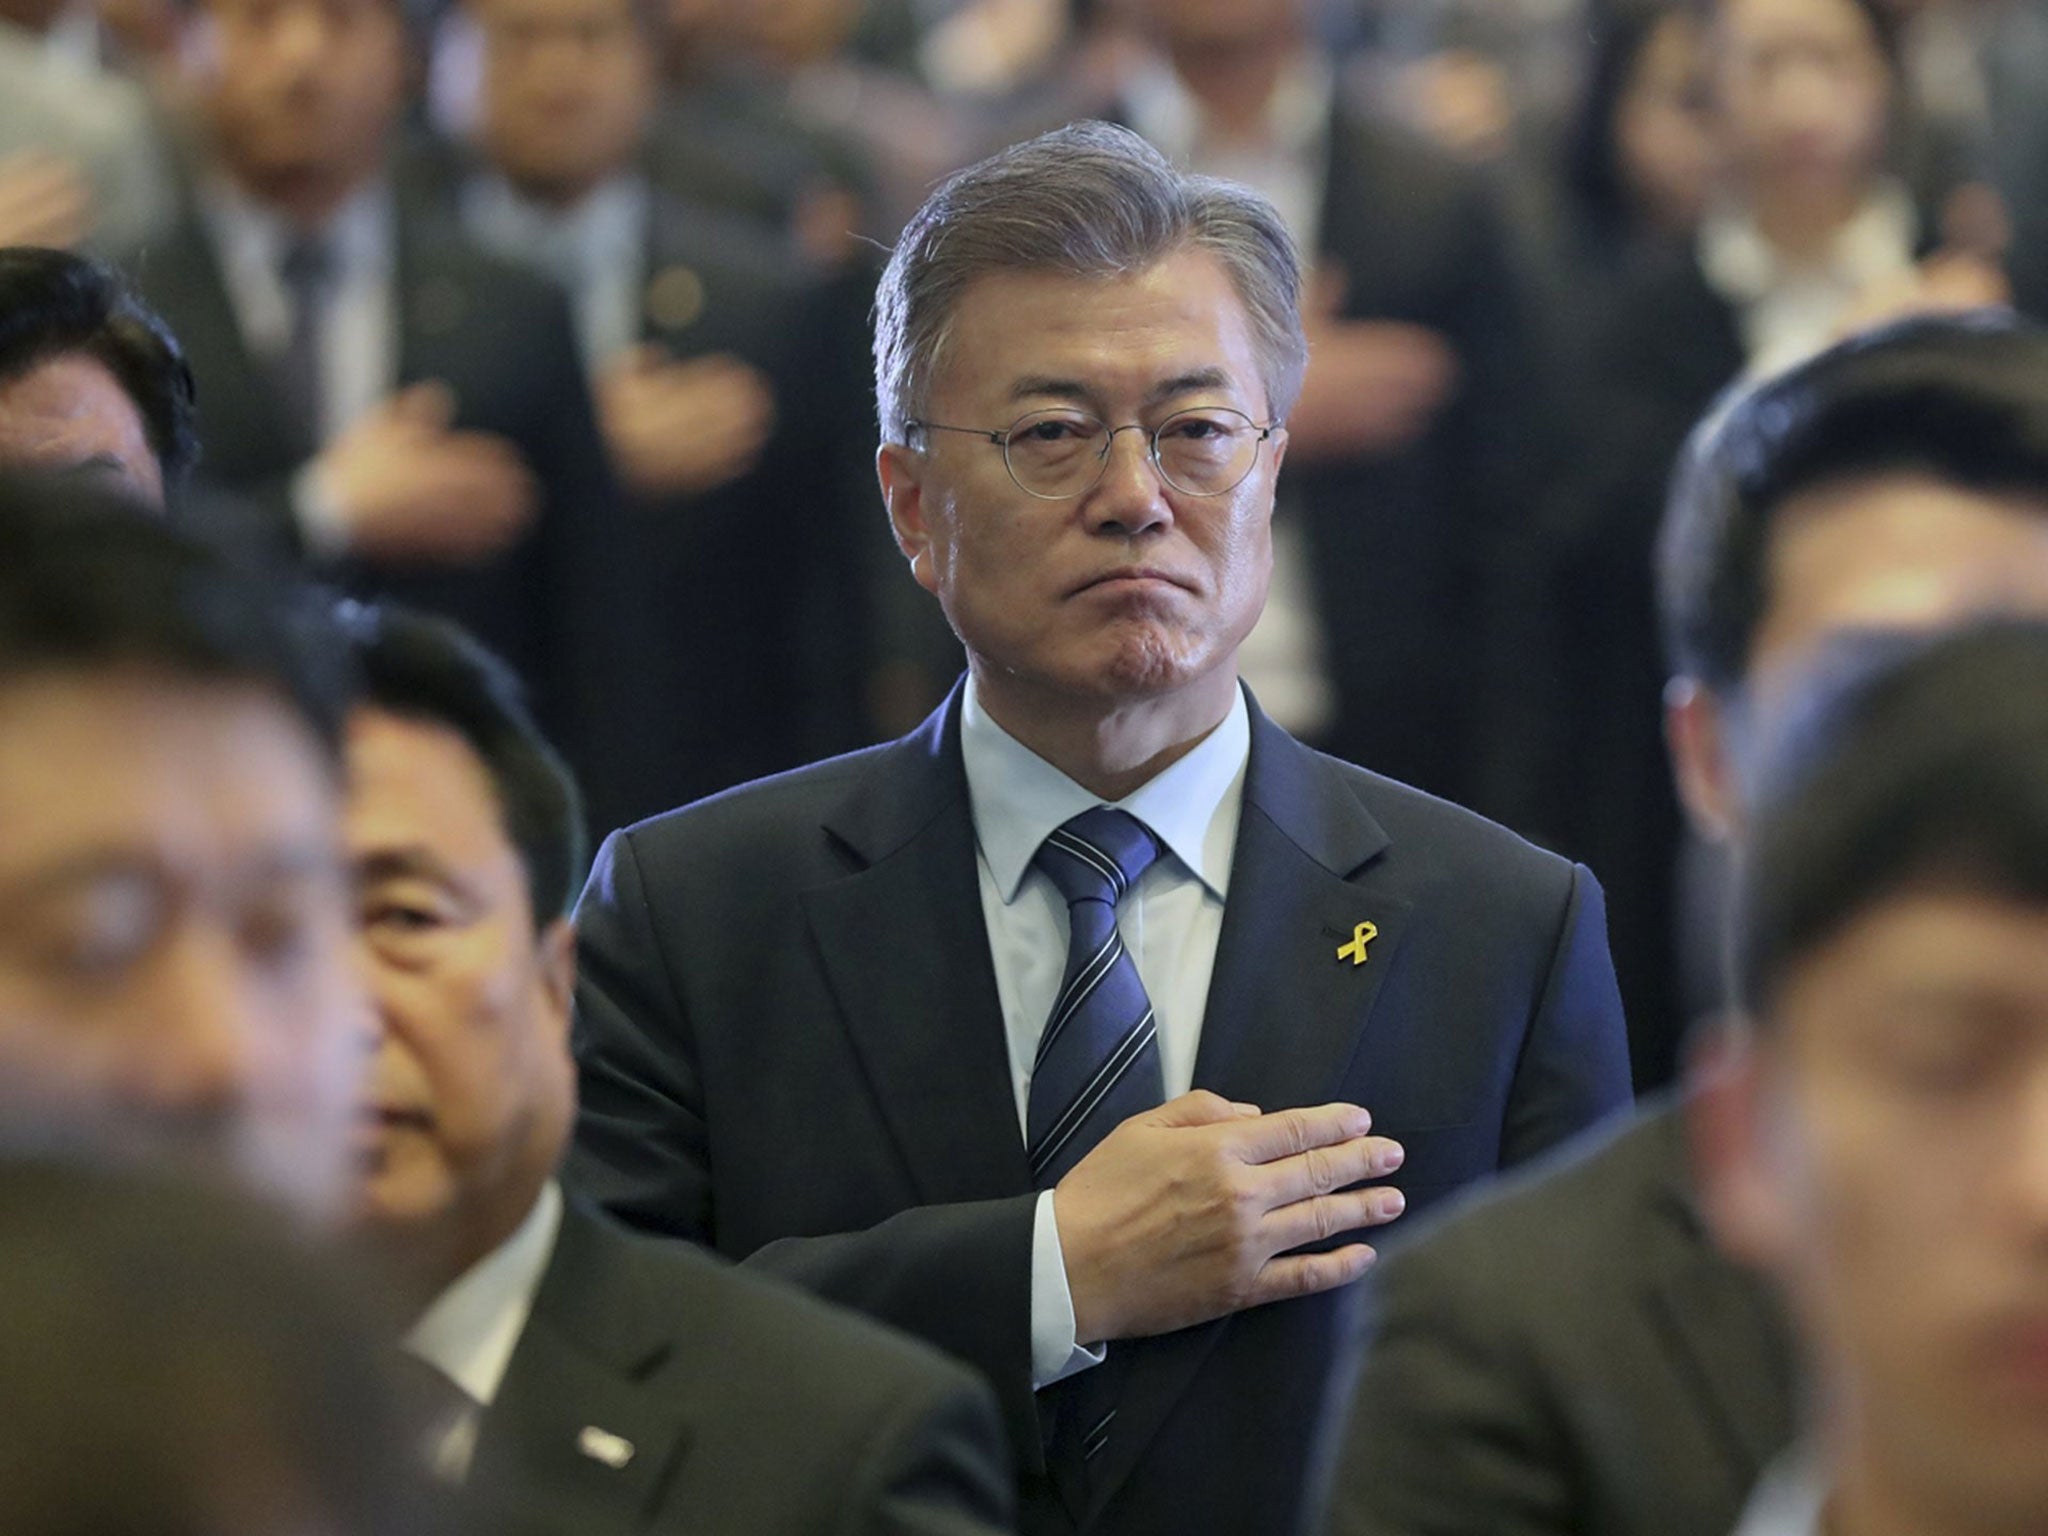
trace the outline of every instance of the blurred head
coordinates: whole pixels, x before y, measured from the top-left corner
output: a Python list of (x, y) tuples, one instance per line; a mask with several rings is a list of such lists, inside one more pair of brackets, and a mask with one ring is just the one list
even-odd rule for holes
[(569, 202), (630, 165), (638, 154), (655, 104), (658, 66), (656, 28), (643, 0), (469, 0), (483, 36), (484, 62), (480, 141), (491, 162), (516, 185), (548, 201)]
[(1705, 1207), (1723, 1243), (1780, 1280), (1814, 1366), (1820, 1437), (1844, 1530), (1875, 1528), (1861, 1512), (1882, 1504), (1894, 1529), (2023, 1533), (2048, 1524), (2048, 627), (2013, 622), (1950, 635), (1897, 661), (1828, 666), (1764, 756), (1738, 952), (1753, 1029), (1694, 1104)]
[(174, 335), (110, 269), (88, 258), (57, 249), (0, 248), (0, 465), (106, 476), (156, 508), (181, 484), (197, 454), (193, 378)]
[(1835, 197), (1860, 192), (1884, 160), (1897, 66), (1895, 23), (1878, 0), (1707, 0), (1707, 43), (1713, 94), (1730, 166), (1750, 188), (1769, 187), (1784, 193)]
[(339, 852), (341, 660), (273, 583), (226, 568), (217, 557), (135, 513), (128, 500), (84, 483), (0, 483), (0, 1107), (11, 1120), (37, 1115), (218, 1168), (324, 1215), (340, 1195), (365, 1019), (349, 960), (348, 906)]
[(358, 942), (381, 1030), (363, 1109), (364, 1159), (358, 1216), (366, 1232), (431, 1295), (498, 1246), (522, 1221), (564, 1152), (575, 1107), (568, 1041), (575, 948), (567, 911), (581, 866), (580, 811), (568, 772), (537, 732), (504, 665), (447, 622), (396, 610), (358, 611), (349, 620), (364, 691), (349, 723), (347, 841), (358, 893)]
[[(1273, 487), (1305, 361), (1296, 252), (1273, 207), (1244, 188), (1180, 173), (1133, 133), (1086, 123), (1014, 147), (945, 181), (908, 225), (883, 276), (876, 304), (876, 380), (884, 440), (879, 469), (896, 536), (917, 580), (939, 598), (983, 685), (1046, 701), (1135, 702), (1234, 677), (1235, 651), (1262, 608), (1269, 574)], [(1104, 471), (1090, 488), (1058, 500), (1029, 495), (1006, 468), (1006, 458), (1084, 441), (1084, 415), (1122, 431), (1093, 459)], [(1182, 450), (1241, 448), (1245, 478), (1217, 495), (1193, 496), (1169, 484), (1148, 455), (1148, 433), (1175, 417)], [(1006, 446), (996, 440), (1028, 413), (1041, 413)], [(921, 422), (976, 429), (936, 431)]]
[(730, 44), (765, 61), (787, 68), (828, 59), (837, 54), (852, 37), (861, 19), (861, 0), (726, 0), (718, 23)]
[(1295, 38), (1307, 28), (1315, 0), (1122, 0), (1122, 10), (1163, 48), (1171, 52), (1205, 52)]
[(88, 1166), (14, 1152), (0, 1158), (0, 1422), (7, 1424), (7, 1450), (0, 1458), (0, 1527), (15, 1536), (196, 1536), (404, 1536), (421, 1528), (377, 1363), (383, 1332), (366, 1317), (347, 1266), (308, 1245), (270, 1211), (155, 1171)]
[(407, 80), (407, 25), (398, 0), (202, 0), (212, 42), (204, 103), (216, 150), (228, 172), (255, 194), (295, 210), (322, 216), (383, 167), (388, 137), (401, 111)]
[(1752, 390), (1702, 424), (1682, 458), (1666, 514), (1660, 557), (1660, 602), (1671, 669), (1667, 722), (1679, 787), (1697, 826), (1710, 836), (1726, 836), (1741, 826), (1743, 790), (1733, 766), (1745, 738), (1774, 709), (1786, 677), (1828, 637), (1846, 630), (1926, 630), (1992, 612), (2048, 613), (2048, 331), (2008, 315), (1917, 319), (1849, 341)]
[(1716, 175), (1717, 145), (1707, 90), (1705, 59), (1697, 17), (1688, 8), (1646, 1), (1609, 10), (1600, 26), (1571, 150), (1571, 180), (1592, 236), (1619, 245), (1639, 236), (1681, 237), (1693, 228), (1704, 209)]

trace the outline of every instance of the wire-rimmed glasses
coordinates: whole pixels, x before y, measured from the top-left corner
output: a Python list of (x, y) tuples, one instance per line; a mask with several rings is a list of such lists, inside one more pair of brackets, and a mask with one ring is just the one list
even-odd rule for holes
[(1280, 423), (1260, 423), (1230, 407), (1205, 406), (1176, 411), (1153, 429), (1136, 422), (1113, 428), (1092, 413), (1059, 406), (1027, 412), (1002, 431), (956, 426), (921, 420), (906, 421), (906, 430), (959, 432), (983, 438), (1003, 449), (1008, 473), (1020, 489), (1039, 499), (1065, 500), (1084, 494), (1104, 476), (1116, 434), (1132, 430), (1148, 433), (1151, 460), (1166, 485), (1189, 496), (1212, 497), (1232, 491), (1250, 475), (1260, 447)]

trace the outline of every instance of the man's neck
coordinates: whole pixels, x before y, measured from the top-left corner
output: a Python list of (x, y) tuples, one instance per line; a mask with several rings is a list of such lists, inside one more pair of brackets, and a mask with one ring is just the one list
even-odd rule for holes
[(374, 171), (352, 174), (294, 171), (269, 174), (257, 169), (230, 166), (224, 167), (231, 181), (245, 196), (271, 209), (300, 230), (310, 234), (324, 230), (339, 211), (374, 179)]
[(523, 1206), (512, 1200), (485, 1211), (453, 1214), (438, 1220), (369, 1226), (362, 1234), (404, 1316), (419, 1318), (459, 1279), (514, 1236), (539, 1201), (540, 1187), (533, 1188), (532, 1197)]
[(2009, 1522), (1999, 1520), (1996, 1511), (1985, 1509), (1961, 1510), (1943, 1507), (1941, 1500), (1897, 1478), (1893, 1459), (1874, 1454), (1849, 1457), (1847, 1467), (1834, 1481), (1821, 1525), (1822, 1536), (2039, 1536), (2040, 1510), (2021, 1511)]
[(1862, 210), (1866, 197), (1864, 189), (1844, 187), (1818, 193), (1809, 188), (1759, 185), (1750, 204), (1757, 229), (1782, 256), (1796, 265), (1810, 265), (1825, 260), (1839, 234)]
[(1052, 695), (1011, 679), (996, 677), (977, 665), (974, 676), (979, 703), (1005, 732), (1085, 789), (1110, 803), (1124, 799), (1199, 745), (1229, 715), (1237, 686), (1234, 667), (1225, 667), (1171, 695), (1134, 702), (1107, 704)]
[(1186, 89), (1201, 105), (1216, 130), (1233, 139), (1256, 138), (1264, 132), (1270, 105), (1287, 71), (1302, 47), (1301, 38), (1293, 27), (1284, 27), (1229, 46), (1186, 46), (1169, 50), (1170, 63)]
[(510, 170), (501, 171), (507, 183), (518, 196), (551, 214), (563, 215), (575, 212), (601, 189), (628, 172), (630, 166), (609, 167), (592, 174), (561, 178), (523, 176)]

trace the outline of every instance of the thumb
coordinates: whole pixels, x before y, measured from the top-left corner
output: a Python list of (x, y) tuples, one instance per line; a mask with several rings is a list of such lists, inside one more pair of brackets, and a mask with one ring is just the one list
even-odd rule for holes
[(389, 409), (394, 419), (429, 433), (446, 431), (454, 420), (456, 405), (455, 393), (444, 381), (428, 380), (404, 388), (390, 398)]
[(1147, 1124), (1165, 1128), (1188, 1128), (1227, 1122), (1259, 1113), (1254, 1106), (1236, 1104), (1208, 1090), (1197, 1089), (1169, 1101), (1143, 1117)]

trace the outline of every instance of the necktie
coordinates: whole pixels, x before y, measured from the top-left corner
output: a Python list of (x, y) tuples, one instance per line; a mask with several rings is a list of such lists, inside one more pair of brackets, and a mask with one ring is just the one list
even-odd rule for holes
[(1155, 835), (1128, 812), (1099, 806), (1068, 821), (1049, 835), (1033, 859), (1067, 900), (1070, 919), (1070, 947), (1062, 985), (1036, 1051), (1027, 1110), (1027, 1141), (1033, 1186), (1050, 1189), (1118, 1123), (1162, 1102), (1163, 1090), (1153, 1010), (1117, 927), (1116, 905), (1162, 852)]
[(465, 1480), (475, 1444), (480, 1417), (480, 1406), (460, 1385), (433, 1364), (401, 1348), (390, 1357), (388, 1368), (403, 1430), (415, 1448), (423, 1470), (436, 1481), (457, 1486)]
[(332, 248), (324, 236), (297, 236), (286, 246), (279, 260), (279, 280), (291, 310), (291, 327), (287, 343), (274, 366), (281, 401), (309, 445), (318, 446), (324, 439), (324, 350), (322, 344), (323, 323), (335, 275)]

